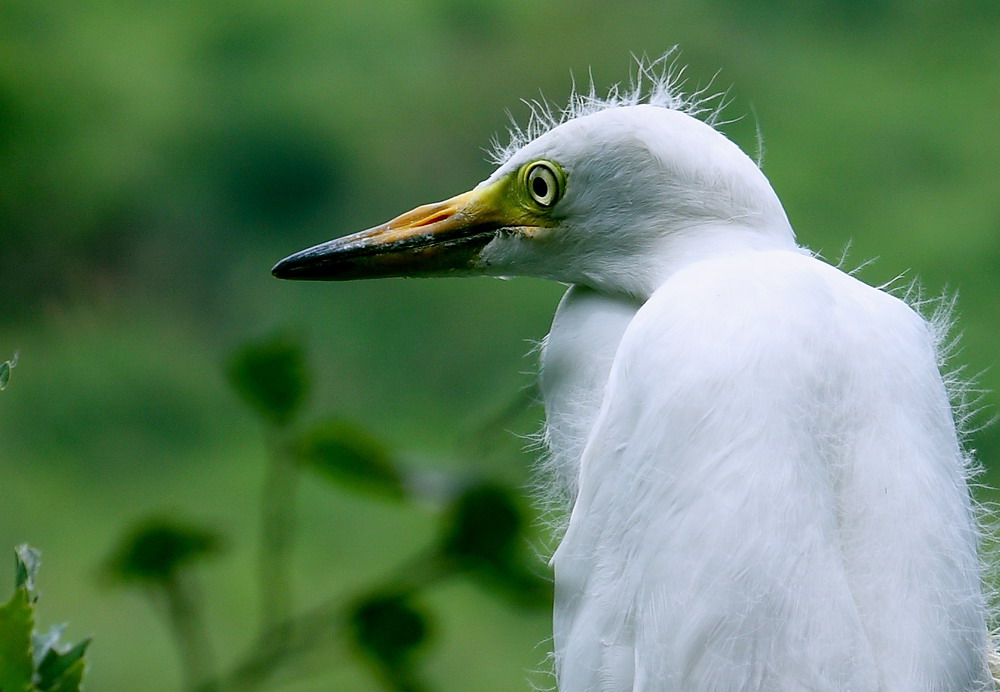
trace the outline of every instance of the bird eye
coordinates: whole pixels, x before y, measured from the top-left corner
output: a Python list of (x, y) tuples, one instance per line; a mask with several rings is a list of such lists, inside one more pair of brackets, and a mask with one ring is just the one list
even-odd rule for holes
[(562, 194), (562, 178), (550, 164), (543, 162), (536, 162), (528, 168), (525, 178), (527, 190), (534, 202), (545, 208), (551, 207), (558, 201)]

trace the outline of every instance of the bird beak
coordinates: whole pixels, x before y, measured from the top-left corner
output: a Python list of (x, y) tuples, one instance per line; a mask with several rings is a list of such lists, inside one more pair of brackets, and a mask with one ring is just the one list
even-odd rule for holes
[(442, 202), (420, 206), (384, 224), (303, 250), (278, 262), (271, 271), (274, 276), (283, 279), (335, 281), (356, 279), (409, 276), (429, 276), (473, 272), (481, 250), (495, 237), (498, 230), (511, 225), (500, 210), (498, 185), (493, 184), (480, 187)]

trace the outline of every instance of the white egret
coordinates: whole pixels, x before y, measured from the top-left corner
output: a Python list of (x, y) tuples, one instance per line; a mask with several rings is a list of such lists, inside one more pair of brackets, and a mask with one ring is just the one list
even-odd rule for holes
[(936, 330), (904, 302), (829, 265), (798, 245), (779, 199), (757, 165), (700, 115), (699, 99), (680, 96), (670, 75), (653, 76), (649, 88), (574, 96), (568, 109), (552, 118), (543, 108), (499, 155), (499, 168), (474, 189), (444, 202), (422, 206), (372, 229), (321, 244), (283, 259), (272, 272), (282, 279), (340, 280), (390, 276), (483, 275), (543, 277), (569, 285), (544, 346), (541, 380), (552, 460), (572, 502), (568, 525), (551, 562), (555, 579), (554, 648), (558, 686), (565, 692), (640, 690), (644, 691), (817, 690), (868, 692), (962, 691), (994, 689), (988, 663), (990, 646), (968, 469), (939, 367)]

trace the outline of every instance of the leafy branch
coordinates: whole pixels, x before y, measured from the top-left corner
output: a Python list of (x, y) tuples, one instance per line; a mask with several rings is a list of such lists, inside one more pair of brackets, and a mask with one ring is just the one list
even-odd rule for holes
[(449, 579), (469, 577), (518, 606), (545, 607), (550, 599), (550, 585), (530, 571), (524, 536), (529, 524), (515, 491), (489, 480), (449, 482), (452, 492), (441, 501), (441, 526), (433, 543), (374, 583), (345, 598), (332, 598), (304, 611), (297, 609), (291, 588), (298, 488), (305, 473), (350, 491), (415, 506), (428, 504), (420, 469), (405, 467), (393, 451), (364, 429), (337, 418), (304, 423), (300, 420), (311, 384), (302, 347), (282, 336), (244, 346), (231, 360), (226, 371), (235, 390), (260, 421), (268, 454), (260, 502), (261, 519), (257, 559), (257, 578), (260, 615), (257, 636), (248, 651), (221, 672), (216, 668), (193, 568), (201, 559), (217, 553), (222, 542), (211, 531), (160, 519), (146, 521), (128, 533), (107, 565), (118, 583), (141, 587), (168, 624), (179, 653), (187, 691), (198, 692), (261, 689), (320, 649), (336, 643), (365, 663), (385, 689), (397, 692), (427, 692), (432, 689), (419, 673), (419, 661), (433, 635), (432, 617), (422, 604), (422, 594)]

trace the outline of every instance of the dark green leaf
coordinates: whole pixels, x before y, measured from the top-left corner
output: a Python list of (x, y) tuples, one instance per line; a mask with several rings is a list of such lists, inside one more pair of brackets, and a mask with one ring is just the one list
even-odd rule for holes
[[(82, 658), (90, 642), (88, 638), (71, 647), (63, 650), (57, 645), (57, 641), (53, 641), (44, 653), (37, 667), (37, 679), (36, 683), (39, 689), (44, 691), (60, 689), (64, 680), (73, 675), (69, 672), (80, 662), (80, 670), (82, 674)], [(58, 640), (58, 629), (54, 639)], [(37, 642), (36, 644), (36, 657), (37, 655)]]
[(0, 689), (4, 692), (23, 692), (30, 689), (33, 670), (33, 663), (31, 649), (31, 635), (34, 624), (34, 611), (25, 588), (17, 588), (11, 599), (0, 608)]
[(538, 575), (529, 565), (536, 564), (525, 557), (523, 549), (523, 529), (526, 524), (518, 495), (509, 489), (495, 484), (487, 483), (469, 488), (455, 500), (447, 516), (447, 522), (440, 549), (445, 557), (515, 603), (527, 607), (551, 607), (552, 583)]
[(151, 519), (133, 528), (125, 537), (109, 562), (108, 569), (113, 579), (120, 582), (162, 582), (170, 579), (182, 567), (202, 557), (218, 552), (221, 543), (216, 535), (202, 528), (184, 525), (169, 520)]
[(350, 620), (355, 641), (362, 650), (386, 666), (391, 668), (400, 666), (418, 646), (424, 642), (428, 635), (428, 624), (425, 616), (416, 610), (404, 596), (392, 594), (374, 596), (358, 604), (351, 614)]
[(283, 337), (278, 337), (267, 341), (251, 344), (240, 349), (231, 360), (228, 370), (229, 377), (234, 387), (248, 405), (265, 418), (280, 425), (288, 422), (300, 409), (305, 399), (309, 385), (304, 353), (300, 346)]
[(318, 424), (303, 434), (294, 447), (294, 454), (301, 464), (338, 483), (359, 486), (397, 496), (404, 494), (402, 479), (389, 453), (376, 439), (356, 427), (340, 421), (329, 421)]
[(516, 550), (523, 523), (521, 513), (513, 493), (505, 488), (491, 484), (482, 484), (469, 489), (456, 498), (449, 512), (442, 547), (445, 554), (468, 566), (487, 566), (502, 567), (509, 563)]
[(61, 676), (55, 683), (49, 692), (79, 692), (81, 687), (85, 666), (85, 662), (82, 658), (74, 662)]

